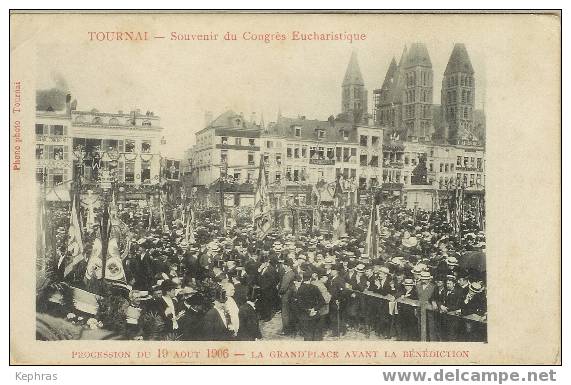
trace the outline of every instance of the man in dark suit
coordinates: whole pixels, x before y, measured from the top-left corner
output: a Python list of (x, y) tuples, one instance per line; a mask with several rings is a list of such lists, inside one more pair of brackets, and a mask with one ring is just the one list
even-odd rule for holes
[(256, 311), (256, 306), (255, 306), (259, 296), (259, 287), (254, 287), (249, 291), (246, 303), (242, 304), (239, 309), (239, 320), (240, 326), (237, 335), (238, 340), (243, 341), (253, 341), (262, 339), (262, 335), (260, 329), (258, 315)]
[(234, 284), (235, 290), (234, 298), (236, 302), (239, 307), (245, 303), (246, 303), (248, 292), (248, 287), (247, 287), (245, 275), (242, 275), (241, 272), (243, 268), (239, 268), (236, 274), (230, 275), (231, 282)]
[(258, 308), (261, 320), (265, 322), (270, 321), (273, 315), (273, 303), (275, 296), (276, 289), (275, 285), (276, 277), (276, 271), (272, 264), (266, 261), (258, 268), (258, 281), (260, 288), (260, 299), (258, 304)]
[(330, 272), (330, 279), (329, 290), (331, 295), (330, 306), (330, 323), (332, 331), (332, 336), (336, 337), (340, 335), (344, 335), (346, 332), (346, 327), (343, 315), (345, 282), (339, 271), (343, 267), (338, 265), (332, 265)]
[(210, 341), (224, 341), (233, 339), (233, 333), (229, 327), (231, 320), (229, 312), (226, 310), (224, 305), (227, 299), (223, 290), (219, 289), (216, 293), (213, 307), (205, 314), (203, 321), (203, 332), (202, 334), (203, 340)]
[(279, 286), (278, 293), (281, 299), (282, 335), (286, 335), (292, 332), (291, 318), (290, 303), (290, 299), (292, 292), (290, 289), (293, 284), (295, 273), (292, 269), (293, 263), (292, 259), (287, 259), (282, 266), (283, 270), (283, 275), (280, 282)]
[[(475, 315), (477, 316), (484, 317), (487, 312), (487, 307), (486, 298), (484, 292), (484, 287), (480, 281), (470, 283), (468, 289), (468, 293), (464, 299), (460, 303), (460, 315), (465, 316)], [(465, 321), (465, 341), (481, 341), (486, 339), (485, 329), (477, 328), (477, 323), (473, 321)]]
[[(419, 340), (419, 336), (417, 312), (416, 308), (415, 308), (409, 304), (403, 303), (397, 303), (398, 314), (397, 317), (397, 329), (398, 339), (404, 341), (412, 341)], [(397, 297), (407, 300), (417, 300), (418, 298), (414, 281), (412, 278), (406, 278), (401, 287), (398, 288)]]
[(304, 341), (317, 341), (322, 339), (322, 336), (318, 335), (319, 330), (318, 325), (319, 319), (318, 310), (326, 304), (318, 288), (311, 283), (312, 274), (308, 271), (305, 271), (302, 276), (303, 280), (296, 294), (297, 300), (298, 314), (301, 330), (304, 337)]
[(257, 257), (251, 249), (249, 252), (249, 258), (246, 262), (244, 267), (246, 272), (248, 281), (247, 280), (248, 286), (252, 287), (253, 285), (257, 284), (258, 275), (258, 271), (260, 264)]
[(447, 315), (446, 313), (455, 312), (459, 309), (460, 303), (462, 300), (461, 293), (456, 283), (455, 275), (448, 275), (446, 283), (446, 291), (443, 302), (440, 306), (440, 310), (443, 314), (443, 325), (445, 332), (444, 334), (447, 341), (454, 341), (458, 340), (458, 333), (460, 324), (458, 316), (453, 315)]

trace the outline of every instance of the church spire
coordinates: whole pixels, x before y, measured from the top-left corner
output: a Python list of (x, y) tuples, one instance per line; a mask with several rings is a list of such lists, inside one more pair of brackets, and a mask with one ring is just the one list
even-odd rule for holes
[(450, 57), (446, 68), (444, 74), (447, 75), (455, 73), (464, 73), (472, 75), (474, 74), (474, 70), (471, 63), (468, 53), (464, 44), (462, 43), (455, 43), (454, 47)]
[(357, 85), (364, 86), (364, 81), (360, 69), (356, 53), (357, 52), (353, 51), (347, 68), (343, 82), (342, 86)]

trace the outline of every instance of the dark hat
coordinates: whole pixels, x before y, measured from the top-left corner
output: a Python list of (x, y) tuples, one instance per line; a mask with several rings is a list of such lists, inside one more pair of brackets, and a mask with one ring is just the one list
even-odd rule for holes
[(311, 279), (312, 275), (312, 272), (308, 270), (304, 271), (303, 270), (302, 276), (304, 281)]
[(176, 283), (175, 283), (171, 280), (164, 280), (161, 284), (160, 288), (161, 288), (162, 291), (169, 291), (178, 287)]

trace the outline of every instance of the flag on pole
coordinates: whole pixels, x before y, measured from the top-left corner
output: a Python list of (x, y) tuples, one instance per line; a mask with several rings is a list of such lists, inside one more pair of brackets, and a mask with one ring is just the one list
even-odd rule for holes
[(36, 234), (37, 234), (36, 246), (36, 250), (37, 262), (39, 262), (39, 270), (43, 273), (45, 272), (47, 253), (46, 217), (45, 206), (45, 198), (39, 198), (39, 208), (38, 213)]
[(195, 243), (193, 224), (194, 213), (192, 212), (192, 208), (188, 208), (188, 215), (186, 215), (185, 232), (185, 241), (189, 243)]
[(318, 229), (320, 229), (321, 225), (321, 213), (320, 213), (318, 208), (314, 208), (313, 211), (313, 226), (317, 228)]
[(160, 222), (161, 228), (164, 228), (165, 222), (166, 224), (165, 215), (165, 211), (162, 196), (162, 192), (159, 196), (159, 208)]
[(92, 279), (101, 279), (103, 270), (103, 262), (102, 258), (103, 244), (101, 237), (102, 234), (108, 236), (107, 249), (107, 253), (105, 271), (105, 279), (111, 281), (126, 283), (126, 278), (123, 266), (122, 259), (126, 257), (129, 245), (127, 243), (125, 253), (121, 254), (118, 245), (118, 240), (116, 235), (112, 235), (112, 226), (110, 219), (106, 229), (103, 225), (103, 219), (101, 219), (100, 231), (98, 236), (94, 241), (91, 254), (88, 263), (85, 274), (85, 279), (88, 281)]
[(264, 239), (265, 237), (271, 229), (272, 225), (271, 216), (271, 206), (270, 204), (267, 186), (267, 181), (265, 173), (263, 160), (260, 156), (259, 176), (254, 199), (253, 219), (255, 232), (258, 240)]
[(312, 188), (312, 195), (315, 195), (316, 199), (316, 205), (319, 206), (320, 206), (321, 202), (321, 195), (317, 185), (316, 183)]
[(369, 256), (370, 259), (376, 259), (378, 256), (378, 235), (379, 231), (380, 219), (379, 207), (376, 197), (372, 203), (368, 228), (367, 233), (365, 249), (365, 253)]
[(343, 197), (344, 191), (341, 182), (343, 176), (340, 174), (337, 178), (336, 182), (333, 196), (334, 202), (335, 207), (342, 207), (343, 205)]
[(89, 190), (87, 192), (86, 204), (87, 202), (87, 215), (85, 225), (88, 232), (92, 231), (93, 227), (96, 225), (94, 209), (94, 203), (96, 199), (93, 195), (93, 191)]
[[(71, 273), (76, 265), (84, 259), (84, 247), (82, 238), (81, 223), (79, 215), (79, 194), (75, 193), (72, 199), (71, 206), (70, 223), (68, 232), (67, 249), (67, 253), (66, 264), (64, 270), (64, 278)], [(58, 268), (62, 264), (64, 257), (62, 257), (58, 264)]]

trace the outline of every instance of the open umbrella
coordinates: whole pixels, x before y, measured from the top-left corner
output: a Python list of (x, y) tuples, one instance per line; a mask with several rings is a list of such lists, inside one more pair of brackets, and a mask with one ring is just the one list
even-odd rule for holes
[(459, 266), (464, 269), (469, 270), (473, 269), (482, 272), (486, 272), (486, 257), (485, 252), (479, 251), (467, 251), (459, 257)]

